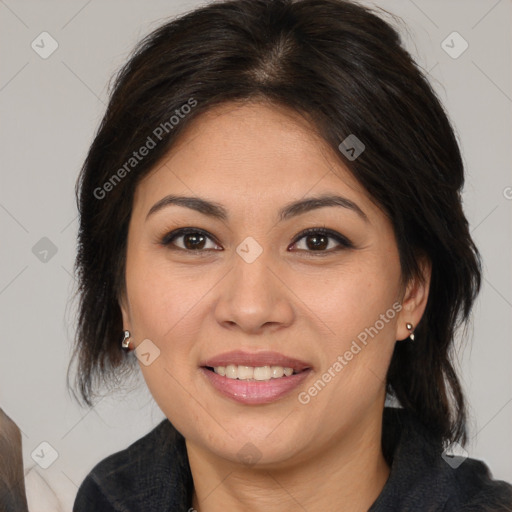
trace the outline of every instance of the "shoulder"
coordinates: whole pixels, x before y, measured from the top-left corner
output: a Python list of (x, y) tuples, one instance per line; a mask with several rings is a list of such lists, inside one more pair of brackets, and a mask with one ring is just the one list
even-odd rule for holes
[(122, 509), (117, 508), (103, 492), (101, 488), (91, 476), (90, 473), (84, 480), (80, 486), (75, 499), (73, 507), (73, 512), (85, 512), (89, 510), (95, 510), (101, 512), (117, 512)]
[(145, 435), (131, 444), (126, 448), (108, 456), (96, 464), (86, 477), (80, 486), (73, 507), (73, 512), (83, 512), (94, 510), (101, 512), (121, 511), (125, 512), (137, 510), (138, 505), (151, 494), (153, 488), (161, 488), (165, 475), (169, 473), (174, 461), (172, 457), (173, 453), (178, 447), (180, 436), (169, 421), (165, 419)]
[(470, 458), (450, 458), (444, 454), (441, 442), (435, 439), (426, 427), (405, 410), (393, 410), (387, 409), (384, 416), (383, 435), (383, 449), (391, 469), (390, 476), (372, 511), (404, 510), (451, 512), (503, 512), (512, 510), (512, 486), (504, 481), (494, 480), (488, 467), (484, 462)]
[(500, 480), (493, 479), (491, 472), (487, 465), (483, 462), (479, 460), (468, 458), (456, 469), (450, 468), (451, 478), (454, 487), (457, 491), (457, 500), (460, 504), (460, 508), (452, 508), (460, 512), (501, 511), (510, 511), (512, 508), (512, 485)]

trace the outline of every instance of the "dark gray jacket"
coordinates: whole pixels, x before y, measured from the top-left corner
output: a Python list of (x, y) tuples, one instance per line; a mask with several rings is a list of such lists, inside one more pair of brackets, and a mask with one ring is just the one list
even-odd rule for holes
[[(384, 488), (368, 512), (441, 512), (512, 511), (512, 486), (502, 481), (493, 480), (486, 465), (479, 461), (468, 458), (455, 468), (460, 461), (442, 458), (442, 450), (425, 427), (404, 410), (385, 407), (384, 413), (383, 434), (383, 451), (391, 467), (390, 475)], [(192, 509), (193, 484), (184, 439), (166, 418), (146, 435), (123, 450), (111, 455), (98, 463), (81, 483), (72, 512), (186, 512)]]

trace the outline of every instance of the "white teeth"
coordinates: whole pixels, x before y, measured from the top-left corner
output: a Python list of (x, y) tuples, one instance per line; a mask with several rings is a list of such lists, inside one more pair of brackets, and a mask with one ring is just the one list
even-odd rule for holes
[(237, 378), (241, 380), (253, 379), (254, 375), (254, 368), (252, 367), (239, 365), (238, 368), (238, 373)]
[(284, 368), (279, 366), (272, 366), (271, 369), (272, 374), (272, 378), (279, 378), (283, 376), (284, 374)]
[(225, 367), (225, 375), (227, 378), (236, 379), (238, 375), (238, 367), (234, 365), (229, 365)]
[(270, 366), (265, 366), (263, 367), (255, 367), (253, 373), (254, 379), (259, 381), (270, 380), (271, 376), (271, 370)]
[(288, 367), (285, 368), (281, 366), (270, 366), (254, 367), (230, 364), (231, 365), (214, 367), (214, 372), (222, 376), (232, 379), (247, 380), (268, 381), (272, 378), (280, 378), (284, 376), (291, 376), (293, 373), (293, 369)]

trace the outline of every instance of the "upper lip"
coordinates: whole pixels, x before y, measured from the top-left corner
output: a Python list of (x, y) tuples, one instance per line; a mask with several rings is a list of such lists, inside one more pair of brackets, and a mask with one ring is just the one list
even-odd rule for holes
[(227, 366), (230, 364), (255, 367), (272, 366), (281, 366), (285, 368), (292, 368), (295, 372), (299, 372), (311, 367), (311, 365), (303, 361), (275, 352), (267, 351), (255, 353), (251, 353), (242, 351), (231, 351), (213, 357), (203, 362), (200, 366), (207, 367)]

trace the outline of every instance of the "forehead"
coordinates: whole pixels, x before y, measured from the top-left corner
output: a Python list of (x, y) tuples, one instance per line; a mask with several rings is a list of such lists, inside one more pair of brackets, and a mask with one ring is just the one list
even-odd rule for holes
[(220, 203), (230, 204), (235, 197), (244, 198), (246, 207), (263, 208), (306, 196), (329, 193), (338, 193), (357, 202), (368, 211), (376, 209), (367, 193), (343, 164), (342, 160), (316, 132), (312, 124), (297, 113), (281, 106), (259, 102), (222, 104), (200, 115), (187, 126), (169, 152), (139, 184), (135, 199), (148, 207), (149, 203), (170, 192), (211, 198)]

